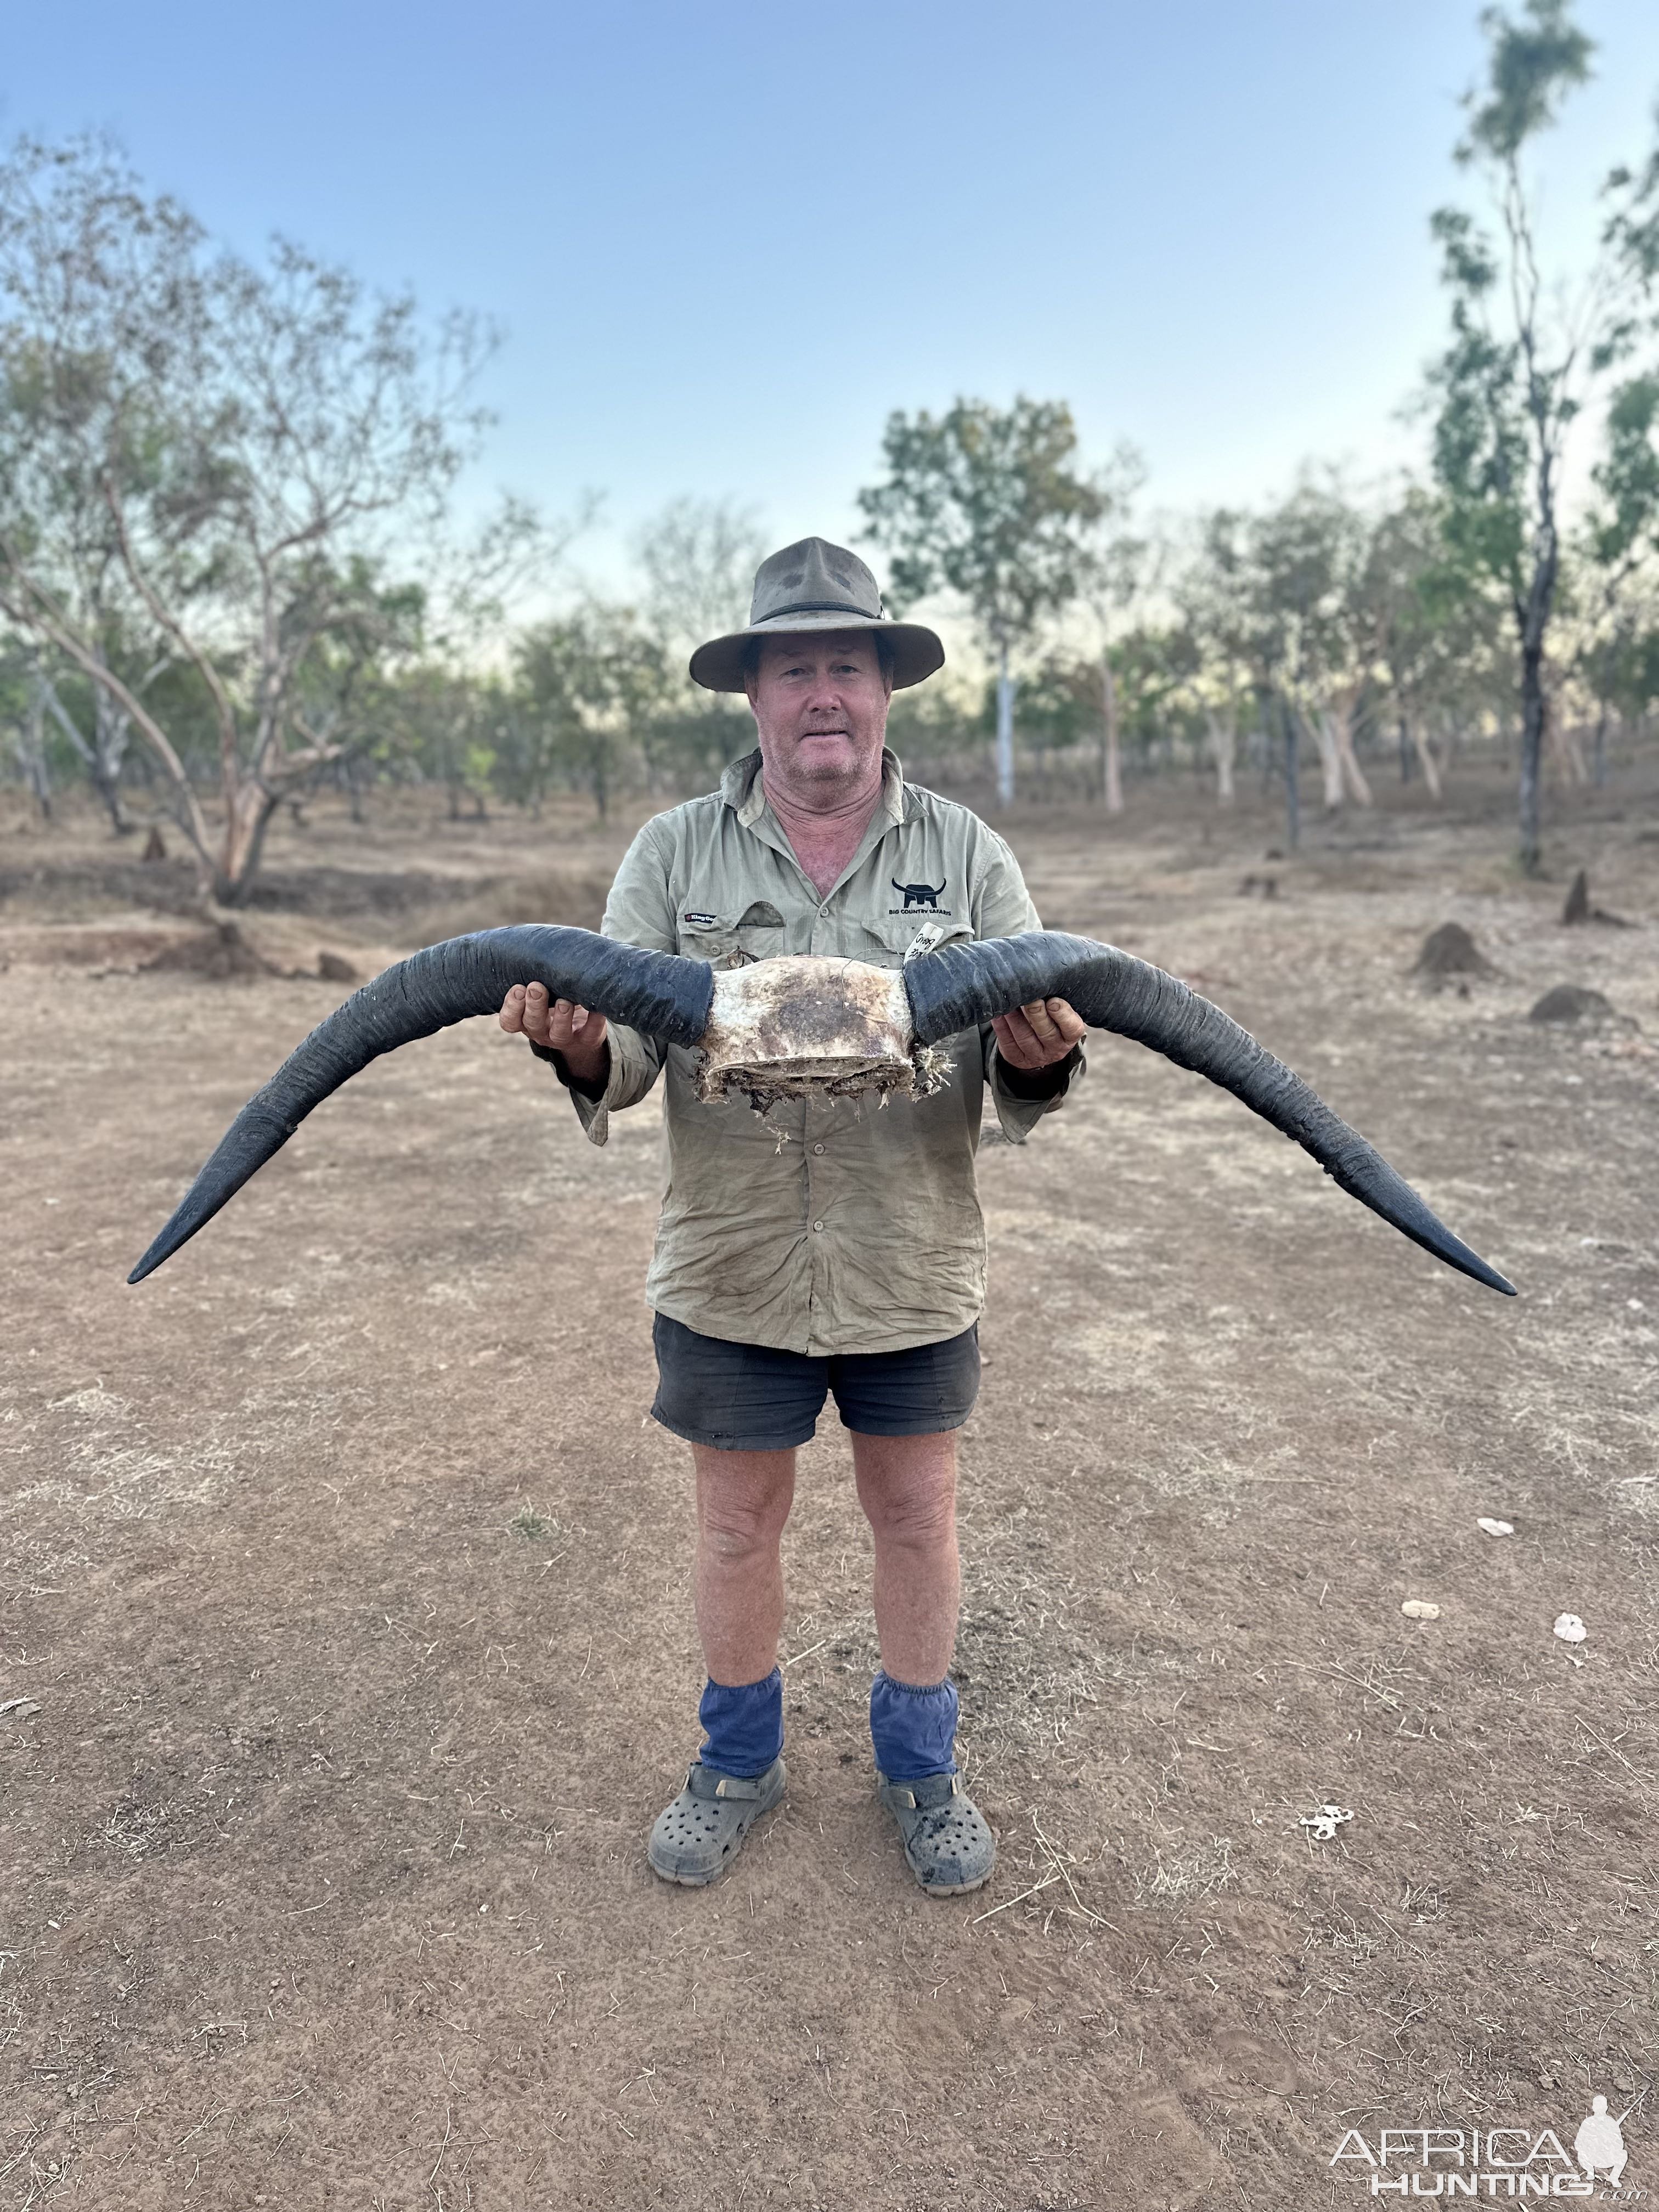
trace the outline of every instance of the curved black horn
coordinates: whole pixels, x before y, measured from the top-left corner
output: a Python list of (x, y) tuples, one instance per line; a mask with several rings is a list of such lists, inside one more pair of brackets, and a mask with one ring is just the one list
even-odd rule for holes
[(549, 991), (666, 1042), (695, 1044), (707, 1026), (714, 976), (708, 963), (632, 947), (574, 927), (521, 925), (447, 939), (398, 963), (354, 994), (307, 1036), (237, 1116), (172, 1217), (127, 1279), (139, 1283), (206, 1223), (286, 1141), (308, 1113), (377, 1056), (467, 1018), (496, 1012), (513, 984), (539, 980)]
[(1020, 936), (945, 946), (909, 963), (903, 970), (919, 1045), (931, 1043), (1044, 997), (1064, 997), (1091, 1025), (1131, 1037), (1227, 1090), (1306, 1150), (1344, 1189), (1442, 1261), (1493, 1289), (1514, 1296), (1514, 1286), (1454, 1235), (1368, 1142), (1325, 1105), (1311, 1088), (1223, 1012), (1167, 972), (1109, 945), (1058, 933), (1034, 932)]

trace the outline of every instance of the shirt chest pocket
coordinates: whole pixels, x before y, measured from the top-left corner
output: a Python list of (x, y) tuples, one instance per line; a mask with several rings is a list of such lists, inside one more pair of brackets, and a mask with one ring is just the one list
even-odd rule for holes
[(706, 961), (717, 969), (732, 969), (781, 954), (786, 950), (787, 931), (784, 916), (772, 902), (759, 899), (736, 915), (720, 915), (688, 902), (678, 914), (678, 951), (689, 957)]
[(946, 944), (972, 942), (974, 932), (967, 921), (959, 919), (912, 915), (872, 917), (861, 925), (867, 948), (856, 956), (874, 964), (892, 967), (902, 966), (908, 957), (921, 957)]

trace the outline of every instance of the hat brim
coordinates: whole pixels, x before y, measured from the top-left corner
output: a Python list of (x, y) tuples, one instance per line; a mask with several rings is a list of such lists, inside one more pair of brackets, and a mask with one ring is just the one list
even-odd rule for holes
[(688, 666), (690, 676), (700, 686), (719, 692), (740, 693), (746, 690), (743, 660), (751, 641), (819, 632), (866, 630), (878, 632), (887, 641), (892, 655), (894, 690), (908, 688), (926, 680), (945, 664), (945, 647), (936, 633), (926, 627), (835, 610), (818, 614), (793, 614), (710, 641), (694, 652)]

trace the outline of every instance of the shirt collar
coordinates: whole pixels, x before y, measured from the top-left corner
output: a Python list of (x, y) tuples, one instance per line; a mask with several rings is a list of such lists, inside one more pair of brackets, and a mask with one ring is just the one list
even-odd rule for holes
[[(725, 803), (732, 807), (742, 827), (753, 828), (767, 810), (764, 787), (761, 777), (762, 755), (759, 748), (730, 764), (722, 775), (720, 793)], [(891, 749), (883, 746), (883, 794), (877, 811), (890, 823), (902, 823), (908, 811), (908, 793), (901, 763)]]

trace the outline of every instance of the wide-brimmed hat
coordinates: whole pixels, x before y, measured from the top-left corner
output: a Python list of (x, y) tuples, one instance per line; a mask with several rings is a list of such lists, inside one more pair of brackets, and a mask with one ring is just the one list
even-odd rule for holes
[(741, 693), (744, 689), (744, 659), (750, 641), (807, 632), (863, 629), (878, 630), (891, 651), (894, 689), (910, 687), (934, 673), (945, 662), (945, 647), (935, 632), (924, 626), (890, 620), (883, 611), (880, 592), (872, 572), (855, 554), (812, 536), (769, 556), (757, 571), (749, 628), (706, 642), (691, 657), (689, 672), (695, 681), (711, 690)]

